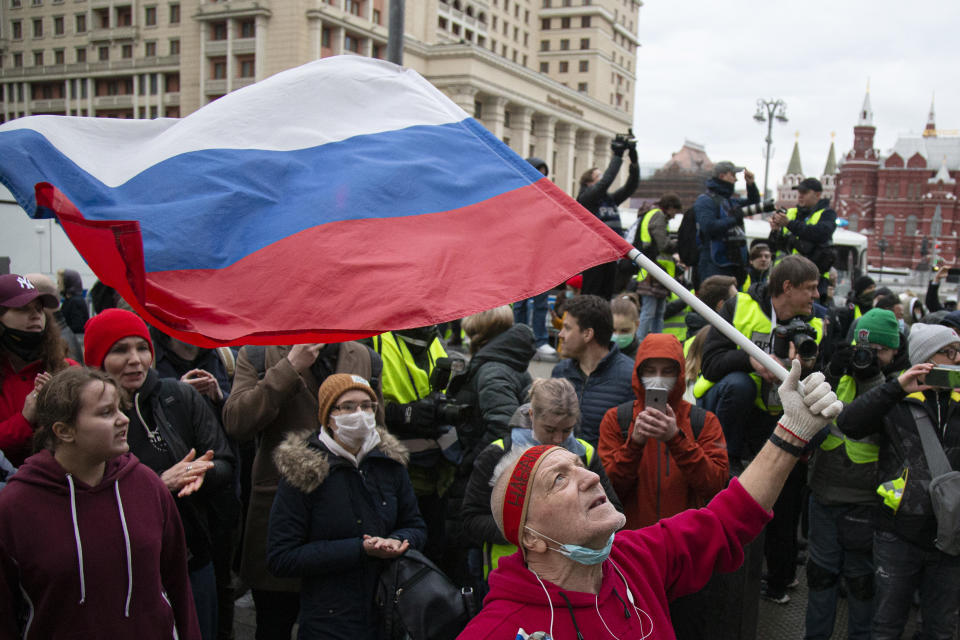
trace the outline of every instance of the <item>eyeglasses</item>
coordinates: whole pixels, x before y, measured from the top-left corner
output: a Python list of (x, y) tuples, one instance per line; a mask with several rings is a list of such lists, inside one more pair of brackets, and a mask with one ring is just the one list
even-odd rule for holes
[(955, 360), (957, 355), (960, 351), (956, 348), (952, 347), (946, 347), (936, 352), (936, 353), (944, 356), (951, 360)]
[(332, 407), (335, 410), (346, 413), (353, 413), (359, 410), (365, 413), (373, 413), (378, 409), (378, 402), (368, 401), (359, 402), (353, 401), (346, 401)]

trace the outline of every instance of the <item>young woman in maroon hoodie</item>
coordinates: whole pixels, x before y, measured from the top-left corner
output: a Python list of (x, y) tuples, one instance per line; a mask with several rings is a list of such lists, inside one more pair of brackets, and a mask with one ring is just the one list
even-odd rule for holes
[(184, 535), (173, 496), (156, 474), (129, 453), (126, 437), (129, 420), (119, 409), (119, 394), (115, 383), (103, 372), (72, 368), (57, 373), (40, 391), (37, 403), (39, 453), (27, 459), (0, 494), (0, 640), (74, 638), (199, 639), (200, 635), (190, 589)]

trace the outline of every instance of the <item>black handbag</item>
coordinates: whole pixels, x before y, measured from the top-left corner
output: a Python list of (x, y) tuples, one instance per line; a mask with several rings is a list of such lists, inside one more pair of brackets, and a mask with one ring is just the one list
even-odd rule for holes
[(405, 554), (387, 562), (379, 577), (375, 602), (379, 610), (383, 638), (390, 640), (453, 640), (464, 628), (475, 612), (472, 589), (460, 589), (434, 564), (421, 553), (410, 548)]

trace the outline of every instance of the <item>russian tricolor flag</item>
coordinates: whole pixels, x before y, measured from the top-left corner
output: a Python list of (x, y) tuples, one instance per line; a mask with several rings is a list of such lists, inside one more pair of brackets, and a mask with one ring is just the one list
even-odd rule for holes
[(631, 247), (416, 73), (382, 61), (344, 55), (312, 62), (229, 94), (182, 119), (126, 120), (54, 116), (25, 117), (0, 126), (0, 179), (32, 217), (56, 216), (89, 266), (103, 282), (115, 288), (149, 322), (179, 338), (204, 346), (251, 343), (274, 344), (352, 339), (389, 330), (443, 322), (543, 292), (588, 267), (620, 257)]

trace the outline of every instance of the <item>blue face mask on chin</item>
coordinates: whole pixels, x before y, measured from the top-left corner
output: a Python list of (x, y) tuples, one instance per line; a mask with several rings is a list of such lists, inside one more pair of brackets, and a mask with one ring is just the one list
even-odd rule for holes
[(568, 544), (562, 544), (555, 540), (529, 527), (525, 527), (533, 533), (559, 545), (559, 548), (547, 547), (550, 549), (580, 564), (589, 566), (599, 564), (606, 560), (612, 550), (615, 534), (611, 533), (605, 546), (600, 549), (592, 549), (578, 545)]

